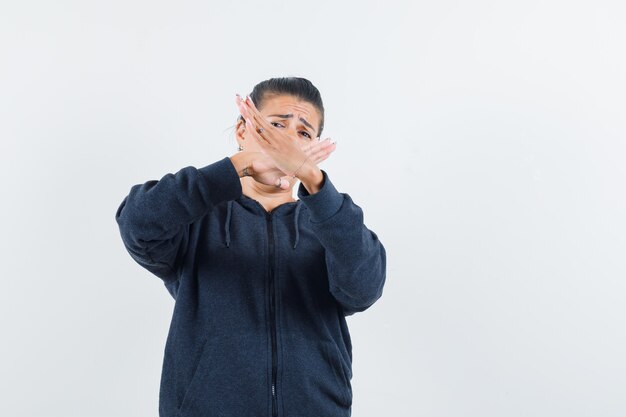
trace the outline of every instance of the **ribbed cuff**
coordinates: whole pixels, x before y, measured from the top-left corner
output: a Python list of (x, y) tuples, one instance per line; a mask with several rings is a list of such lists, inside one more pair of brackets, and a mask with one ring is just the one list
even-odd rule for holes
[(240, 179), (238, 174), (232, 162), (228, 156), (218, 161), (200, 168), (198, 170), (206, 182), (212, 204), (215, 205), (223, 201), (235, 200), (242, 195), (242, 189)]
[(339, 211), (343, 203), (343, 195), (338, 192), (328, 177), (327, 173), (323, 170), (320, 171), (323, 173), (323, 181), (320, 190), (311, 195), (301, 182), (298, 188), (298, 197), (306, 206), (311, 212), (311, 221), (318, 223), (323, 221), (331, 217)]

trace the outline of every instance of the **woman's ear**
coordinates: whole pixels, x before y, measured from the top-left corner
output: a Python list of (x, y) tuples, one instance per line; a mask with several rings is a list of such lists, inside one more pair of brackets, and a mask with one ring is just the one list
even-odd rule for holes
[(245, 120), (241, 119), (238, 119), (236, 126), (236, 135), (237, 139), (245, 140), (244, 134), (245, 132)]
[(238, 146), (238, 150), (240, 151), (244, 150), (244, 148), (243, 144), (245, 140), (245, 121), (242, 117), (237, 120), (236, 129), (236, 139)]

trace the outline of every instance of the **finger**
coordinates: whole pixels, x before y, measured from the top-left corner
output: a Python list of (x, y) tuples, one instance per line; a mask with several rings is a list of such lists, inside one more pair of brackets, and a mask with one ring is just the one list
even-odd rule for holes
[(319, 154), (314, 158), (314, 162), (317, 164), (321, 163), (329, 157), (331, 152), (326, 152)]
[(283, 176), (285, 177), (279, 177), (276, 181), (275, 185), (277, 188), (286, 189), (290, 188), (291, 184), (287, 176)]
[(244, 99), (244, 103), (249, 107), (251, 111), (257, 114), (260, 114), (260, 112), (249, 95), (247, 95)]
[(244, 110), (245, 117), (249, 120), (254, 122), (253, 126), (256, 133), (265, 141), (269, 144), (271, 144), (271, 135), (259, 133), (259, 129), (262, 128), (266, 132), (271, 129), (275, 127), (268, 123), (261, 117), (257, 117), (250, 114), (249, 110)]
[(317, 142), (310, 146), (305, 150), (305, 154), (310, 155), (312, 155), (331, 146), (332, 146), (333, 142), (328, 138), (323, 141), (319, 142)]
[(308, 147), (310, 149), (314, 149), (326, 146), (332, 142), (330, 137), (327, 137), (327, 138), (323, 140), (319, 140), (319, 138), (315, 138), (317, 139), (309, 142)]
[(332, 152), (336, 149), (336, 145), (335, 143), (331, 143), (331, 144), (321, 149), (319, 149), (315, 152), (310, 155), (311, 159), (318, 163), (328, 158)]
[(244, 99), (245, 98), (241, 97), (237, 92), (236, 94), (235, 103), (243, 119), (244, 117), (244, 120), (247, 116), (245, 108)]
[(263, 116), (253, 103), (252, 99), (247, 95), (242, 104), (245, 111), (256, 121), (259, 126), (266, 130), (274, 128), (274, 126), (269, 123)]
[(254, 113), (252, 110), (246, 103), (246, 99), (245, 99), (238, 94), (236, 94), (236, 104), (240, 112), (244, 118), (250, 118), (257, 119), (254, 117)]
[(244, 99), (237, 93), (236, 94), (235, 101), (238, 108), (241, 108), (241, 106), (243, 102)]
[(257, 125), (256, 124), (253, 120), (248, 117), (246, 117), (246, 124), (248, 127), (250, 131), (251, 136), (259, 143), (264, 147), (269, 146), (269, 143), (266, 138), (259, 134)]

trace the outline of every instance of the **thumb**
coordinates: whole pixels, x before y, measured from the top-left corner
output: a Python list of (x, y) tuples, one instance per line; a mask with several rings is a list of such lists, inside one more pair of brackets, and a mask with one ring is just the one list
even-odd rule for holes
[(291, 181), (289, 180), (293, 180), (291, 176), (281, 176), (283, 177), (279, 177), (276, 181), (276, 186), (282, 189), (289, 189), (292, 185)]

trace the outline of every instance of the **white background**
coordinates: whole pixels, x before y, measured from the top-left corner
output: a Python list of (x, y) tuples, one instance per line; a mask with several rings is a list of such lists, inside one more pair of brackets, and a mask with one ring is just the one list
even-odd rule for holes
[(0, 416), (157, 416), (160, 365), (174, 302), (160, 280), (138, 266), (125, 251), (113, 215), (130, 187), (189, 165), (200, 167), (237, 152), (232, 129), (236, 118), (235, 93), (247, 94), (258, 81), (277, 76), (303, 76), (320, 88), (326, 109), (326, 135), (338, 140), (337, 150), (323, 165), (339, 191), (348, 193), (364, 211), (366, 225), (377, 233), (389, 254), (384, 296), (369, 309), (348, 318), (353, 342), (353, 416), (503, 417), (532, 416), (622, 416), (626, 414), (626, 186), (626, 8), (623, 1), (529, 1), (241, 2), (219, 4), (208, 1), (2, 1), (0, 8), (0, 172), (2, 180), (0, 329)]

